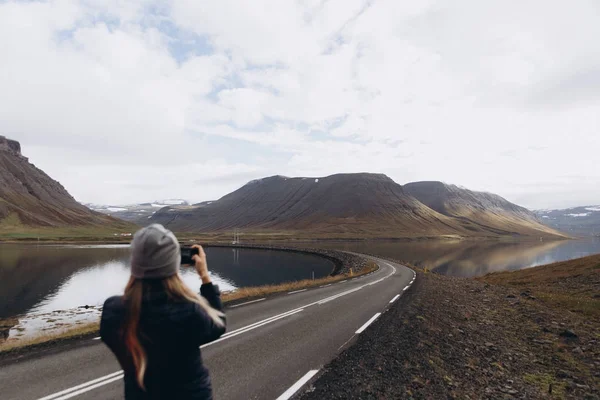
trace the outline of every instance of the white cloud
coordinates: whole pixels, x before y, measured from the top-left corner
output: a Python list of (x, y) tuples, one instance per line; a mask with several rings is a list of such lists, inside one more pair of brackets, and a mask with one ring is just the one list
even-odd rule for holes
[[(402, 184), (411, 180), (436, 179), (498, 193), (532, 208), (596, 203), (600, 197), (600, 171), (594, 164), (600, 145), (600, 57), (591, 39), (600, 35), (595, 1), (572, 1), (566, 13), (563, 4), (531, 0), (519, 4), (462, 0), (451, 4), (434, 0), (410, 2), (345, 0), (317, 1), (258, 0), (251, 2), (232, 1), (122, 2), (71, 1), (0, 3), (0, 132), (21, 141), (32, 161), (58, 179), (81, 200), (114, 203), (174, 197), (209, 200), (245, 182), (251, 174), (322, 175), (338, 172), (383, 171)], [(216, 178), (186, 193), (179, 178), (191, 172)]]

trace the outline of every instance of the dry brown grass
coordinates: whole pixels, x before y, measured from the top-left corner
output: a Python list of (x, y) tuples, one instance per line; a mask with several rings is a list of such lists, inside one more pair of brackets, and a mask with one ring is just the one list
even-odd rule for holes
[(233, 292), (223, 293), (222, 295), (222, 299), (225, 303), (234, 301), (238, 301), (242, 299), (249, 299), (283, 292), (287, 292), (297, 290), (319, 286), (344, 280), (350, 278), (363, 275), (371, 272), (377, 269), (377, 264), (369, 260), (367, 267), (359, 273), (352, 273), (333, 276), (312, 280), (309, 279), (300, 281), (288, 282), (276, 285), (267, 285), (255, 287), (241, 288)]
[(75, 326), (64, 331), (50, 334), (42, 334), (28, 339), (13, 341), (10, 340), (0, 344), (0, 353), (7, 352), (51, 342), (73, 338), (91, 334), (99, 331), (99, 322)]
[(546, 265), (513, 272), (504, 272), (490, 274), (477, 279), (484, 282), (517, 288), (534, 296), (552, 307), (567, 310), (596, 318), (600, 317), (600, 254), (588, 257)]

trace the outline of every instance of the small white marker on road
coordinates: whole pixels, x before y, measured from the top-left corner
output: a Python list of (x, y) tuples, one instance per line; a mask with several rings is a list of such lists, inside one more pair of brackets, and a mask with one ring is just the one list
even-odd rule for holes
[(381, 313), (377, 313), (355, 332), (356, 334), (360, 334), (361, 333), (374, 321), (381, 315)]
[(411, 286), (407, 286), (402, 290), (405, 291)]
[(331, 284), (327, 284), (325, 285), (321, 285), (320, 288), (322, 288), (326, 287), (331, 286)]
[(302, 290), (291, 291), (293, 292), (288, 292), (288, 295), (291, 294), (302, 292), (306, 291), (308, 289), (300, 289)]
[(343, 280), (339, 282), (337, 283), (343, 283), (347, 281), (348, 280)]
[(391, 303), (395, 302), (400, 296), (400, 294), (396, 295), (390, 302)]
[(99, 340), (102, 338), (100, 337), (96, 337), (91, 340)]
[(318, 370), (312, 370), (307, 373), (299, 380), (281, 395), (275, 400), (288, 400), (303, 386), (315, 375), (318, 373)]

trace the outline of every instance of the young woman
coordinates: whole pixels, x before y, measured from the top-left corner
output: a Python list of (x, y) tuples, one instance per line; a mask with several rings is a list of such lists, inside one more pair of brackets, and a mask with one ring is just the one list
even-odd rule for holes
[(131, 246), (131, 276), (123, 296), (112, 297), (105, 301), (101, 320), (100, 333), (102, 339), (115, 355), (124, 371), (125, 399), (212, 399), (212, 389), (208, 371), (203, 365), (199, 346), (219, 338), (225, 331), (225, 317), (223, 313), (218, 288), (212, 284), (208, 272), (205, 254), (201, 246), (193, 246), (199, 249), (199, 255), (194, 256), (195, 267), (202, 281), (199, 295), (188, 288), (179, 277), (180, 260), (180, 246), (174, 234), (160, 225), (155, 224), (140, 230), (134, 236)]

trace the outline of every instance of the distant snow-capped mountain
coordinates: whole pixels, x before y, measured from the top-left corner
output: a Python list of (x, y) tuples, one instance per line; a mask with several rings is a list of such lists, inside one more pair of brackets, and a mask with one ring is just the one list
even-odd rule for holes
[(89, 203), (83, 205), (95, 211), (127, 221), (133, 222), (138, 224), (145, 225), (147, 220), (160, 209), (165, 207), (182, 206), (189, 206), (189, 204), (186, 200), (180, 199), (165, 199), (167, 200), (162, 200), (145, 203), (122, 205), (104, 205)]
[(539, 210), (535, 211), (536, 215), (547, 225), (573, 236), (600, 236), (600, 204), (593, 206), (583, 206), (564, 209), (557, 209), (553, 210), (549, 209)]

